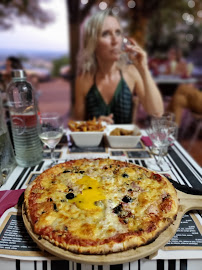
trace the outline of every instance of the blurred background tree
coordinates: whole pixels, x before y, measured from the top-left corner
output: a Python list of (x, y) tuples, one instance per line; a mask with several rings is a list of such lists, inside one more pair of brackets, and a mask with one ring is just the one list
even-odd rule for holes
[(54, 19), (54, 14), (47, 10), (44, 10), (40, 5), (41, 0), (36, 0), (32, 1), (26, 0), (17, 1), (13, 0), (1, 0), (0, 3), (0, 30), (4, 30), (12, 28), (14, 23), (19, 20), (22, 24), (33, 24), (38, 27), (42, 27), (48, 23), (52, 22)]
[(166, 52), (171, 47), (178, 47), (183, 50), (184, 54), (189, 55), (190, 51), (191, 51), (202, 43), (202, 39), (200, 38), (202, 33), (202, 2), (198, 0), (182, 0), (178, 1), (172, 0), (168, 1), (164, 0), (159, 1), (159, 6), (157, 10), (153, 12), (153, 17), (152, 15), (147, 26), (146, 35), (146, 47), (149, 53), (150, 54)]
[(65, 57), (65, 56), (58, 59), (54, 60), (53, 61), (53, 67), (52, 74), (55, 78), (56, 77), (60, 76), (61, 72), (61, 67), (64, 67), (68, 65), (69, 63), (69, 57)]

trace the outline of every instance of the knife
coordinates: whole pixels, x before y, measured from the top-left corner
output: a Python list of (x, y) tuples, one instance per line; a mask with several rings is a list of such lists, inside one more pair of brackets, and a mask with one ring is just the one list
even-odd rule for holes
[(181, 191), (187, 194), (198, 195), (202, 195), (202, 189), (196, 189), (191, 187), (185, 186), (187, 185), (182, 185), (170, 178), (171, 177), (165, 176), (173, 185), (174, 187), (180, 191)]

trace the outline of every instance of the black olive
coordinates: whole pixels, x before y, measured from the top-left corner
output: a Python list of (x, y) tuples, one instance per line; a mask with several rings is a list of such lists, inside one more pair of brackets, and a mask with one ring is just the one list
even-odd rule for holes
[(69, 192), (73, 191), (73, 189), (71, 188), (69, 188)]
[(52, 202), (53, 201), (52, 198), (49, 198), (49, 201)]
[(73, 193), (68, 193), (66, 196), (66, 198), (70, 200), (74, 198), (75, 197)]
[(122, 208), (122, 204), (119, 204), (119, 205), (114, 208), (113, 207), (113, 211), (115, 214), (119, 214), (121, 212)]
[(82, 174), (86, 172), (82, 170), (78, 171)]
[(57, 211), (57, 207), (55, 203), (53, 205), (54, 210)]
[(127, 178), (129, 177), (128, 174), (124, 173), (123, 172), (122, 177)]
[(123, 219), (123, 223), (126, 224), (128, 224), (128, 219)]
[(70, 170), (67, 170), (63, 171), (63, 173), (67, 173), (72, 172)]
[(132, 189), (128, 189), (129, 192), (132, 192)]
[(92, 187), (88, 187), (88, 189), (92, 189)]
[(126, 195), (126, 196), (123, 197), (122, 201), (126, 203), (133, 201), (132, 200), (132, 198)]

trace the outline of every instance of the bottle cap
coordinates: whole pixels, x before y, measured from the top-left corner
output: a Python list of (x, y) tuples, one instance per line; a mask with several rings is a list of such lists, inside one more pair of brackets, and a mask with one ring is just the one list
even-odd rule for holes
[(12, 77), (15, 78), (26, 78), (26, 76), (25, 71), (20, 69), (15, 69), (17, 70), (13, 70), (12, 73)]

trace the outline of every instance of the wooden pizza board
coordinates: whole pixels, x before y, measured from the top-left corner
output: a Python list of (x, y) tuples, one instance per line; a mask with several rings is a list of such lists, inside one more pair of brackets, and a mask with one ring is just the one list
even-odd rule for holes
[(122, 264), (128, 262), (137, 260), (148, 256), (156, 252), (166, 244), (175, 234), (180, 224), (182, 218), (184, 214), (190, 210), (202, 210), (202, 196), (193, 195), (189, 195), (185, 193), (181, 192), (177, 190), (178, 197), (180, 201), (179, 205), (179, 209), (177, 217), (174, 223), (167, 228), (163, 233), (161, 233), (157, 239), (151, 243), (147, 245), (139, 247), (135, 249), (131, 249), (127, 251), (114, 253), (105, 255), (90, 255), (76, 254), (65, 250), (59, 247), (55, 246), (44, 239), (40, 239), (40, 237), (32, 232), (31, 226), (26, 216), (25, 212), (23, 207), (22, 214), (25, 226), (28, 232), (32, 239), (36, 242), (40, 249), (47, 251), (52, 254), (63, 259), (74, 261), (78, 263), (90, 264), (101, 265), (105, 265)]

